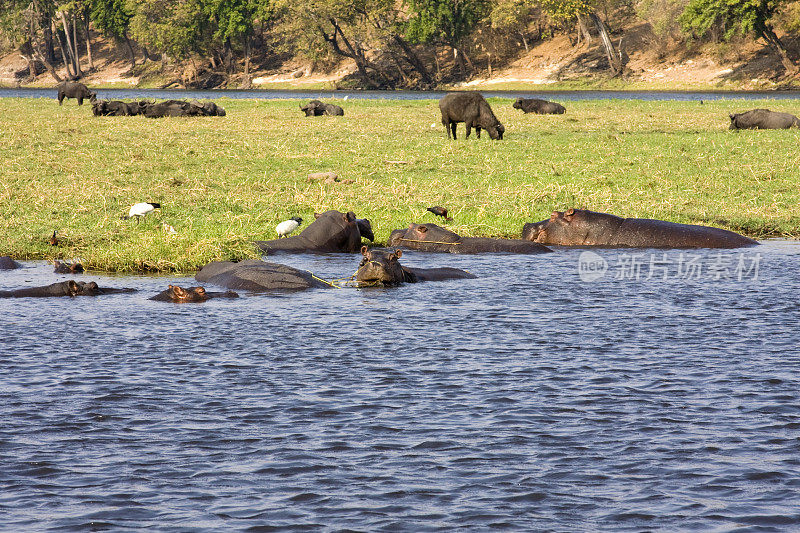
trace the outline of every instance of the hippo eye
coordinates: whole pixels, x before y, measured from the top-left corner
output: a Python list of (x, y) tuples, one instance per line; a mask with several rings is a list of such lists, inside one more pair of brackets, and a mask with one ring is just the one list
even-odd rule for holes
[(419, 226), (418, 229), (419, 232), (423, 233), (427, 232), (428, 228), (425, 226)]

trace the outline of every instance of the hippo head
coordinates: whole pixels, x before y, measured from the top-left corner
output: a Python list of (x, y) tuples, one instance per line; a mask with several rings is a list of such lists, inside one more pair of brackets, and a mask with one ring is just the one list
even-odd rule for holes
[(455, 233), (432, 223), (418, 224), (411, 223), (403, 238), (406, 240), (423, 241), (441, 243), (454, 243), (461, 242), (461, 237)]
[(522, 109), (523, 105), (523, 100), (522, 98), (518, 98), (514, 103), (512, 107), (515, 109)]
[(84, 268), (81, 263), (77, 262), (73, 263), (62, 262), (58, 261), (54, 261), (54, 273), (71, 274), (78, 274), (84, 272)]
[(208, 295), (203, 287), (191, 287), (187, 289), (177, 286), (169, 285), (167, 292), (170, 300), (174, 302), (202, 302), (209, 299)]
[(569, 245), (576, 244), (576, 237), (584, 236), (590, 232), (588, 216), (592, 212), (584, 210), (569, 209), (563, 212), (554, 211), (549, 219), (536, 223), (525, 224), (523, 228), (522, 239), (540, 243)]
[(374, 241), (374, 233), (373, 233), (370, 221), (367, 219), (356, 219), (356, 223), (358, 227), (361, 237), (366, 238), (372, 242)]
[(379, 283), (385, 285), (399, 284), (406, 280), (407, 274), (399, 262), (399, 258), (403, 255), (401, 250), (391, 251), (376, 250), (370, 251), (366, 246), (362, 246), (361, 251), (363, 256), (356, 274), (357, 281), (364, 283)]

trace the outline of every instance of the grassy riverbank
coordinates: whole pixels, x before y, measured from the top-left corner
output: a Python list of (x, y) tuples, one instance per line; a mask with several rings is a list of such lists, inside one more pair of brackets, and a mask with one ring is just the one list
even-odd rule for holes
[[(22, 259), (80, 258), (89, 268), (112, 271), (189, 270), (215, 259), (254, 257), (251, 240), (273, 238), (275, 223), (300, 214), (306, 226), (315, 212), (327, 209), (351, 210), (372, 220), (378, 241), (385, 241), (390, 231), (414, 221), (437, 221), (424, 207), (438, 204), (448, 206), (454, 218), (450, 228), (465, 235), (518, 236), (524, 222), (545, 219), (553, 209), (580, 207), (618, 214), (713, 225), (759, 237), (774, 236), (800, 237), (800, 130), (729, 132), (727, 113), (762, 107), (799, 113), (799, 101), (642, 102), (630, 101), (564, 102), (569, 112), (560, 116), (525, 116), (501, 98), (490, 101), (506, 129), (506, 140), (491, 143), (488, 138), (463, 140), (463, 124), (458, 141), (447, 141), (435, 101), (336, 101), (346, 109), (346, 117), (303, 118), (296, 101), (220, 100), (228, 116), (153, 120), (142, 117), (93, 117), (89, 106), (78, 107), (73, 99), (60, 108), (55, 100), (0, 98), (0, 254)], [(138, 201), (160, 201), (164, 209), (140, 223), (119, 218)], [(331, 170), (355, 183), (325, 185), (307, 182), (308, 173)], [(61, 245), (52, 248), (46, 240), (57, 229)], [(160, 224), (171, 224), (179, 234), (170, 237)]]

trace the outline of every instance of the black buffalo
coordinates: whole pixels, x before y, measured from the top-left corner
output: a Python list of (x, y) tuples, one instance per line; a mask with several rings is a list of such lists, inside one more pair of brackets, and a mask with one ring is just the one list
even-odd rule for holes
[(755, 109), (744, 113), (732, 114), (729, 115), (731, 122), (729, 129), (735, 130), (742, 129), (786, 129), (794, 127), (800, 127), (800, 119), (790, 113), (774, 112), (767, 109)]
[(79, 105), (82, 105), (84, 98), (94, 101), (96, 98), (96, 93), (92, 91), (82, 83), (70, 81), (65, 81), (58, 85), (58, 99), (59, 105), (62, 105), (64, 98), (76, 98)]
[(456, 93), (449, 93), (439, 101), (442, 118), (442, 123), (445, 127), (449, 138), (452, 131), (452, 138), (456, 140), (456, 124), (464, 121), (466, 128), (466, 139), (474, 126), (478, 139), (483, 128), (489, 133), (490, 138), (494, 140), (502, 139), (505, 129), (495, 116), (487, 101), (478, 92), (458, 92)]
[(311, 116), (320, 116), (324, 115), (341, 116), (345, 115), (343, 109), (339, 106), (322, 102), (318, 100), (312, 100), (304, 106), (300, 106), (300, 110), (304, 112), (306, 117)]
[(564, 106), (560, 104), (540, 99), (528, 99), (518, 98), (513, 105), (513, 108), (520, 109), (525, 113), (544, 114), (563, 114), (567, 111)]

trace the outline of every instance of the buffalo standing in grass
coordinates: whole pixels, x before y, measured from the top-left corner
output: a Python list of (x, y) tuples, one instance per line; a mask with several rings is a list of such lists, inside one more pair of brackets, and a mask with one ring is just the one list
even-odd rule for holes
[(82, 105), (84, 99), (88, 99), (93, 102), (96, 98), (96, 93), (92, 91), (82, 83), (70, 81), (65, 81), (57, 86), (58, 92), (58, 99), (59, 105), (62, 105), (65, 98), (76, 98), (79, 105)]
[(525, 113), (544, 114), (564, 114), (566, 110), (564, 106), (560, 104), (540, 99), (528, 99), (518, 98), (513, 105), (513, 108), (520, 109)]
[(729, 115), (731, 122), (729, 129), (733, 130), (746, 129), (786, 129), (794, 127), (800, 127), (800, 119), (793, 115), (788, 113), (778, 112), (773, 112), (767, 109), (755, 109), (744, 113), (732, 114)]
[(456, 126), (458, 122), (464, 122), (466, 127), (466, 138), (468, 138), (474, 126), (477, 137), (480, 138), (481, 129), (485, 129), (493, 140), (502, 140), (505, 129), (496, 117), (488, 103), (481, 94), (474, 92), (458, 92), (445, 95), (439, 102), (442, 118), (442, 123), (445, 127), (449, 138), (452, 132), (452, 138), (456, 140)]

